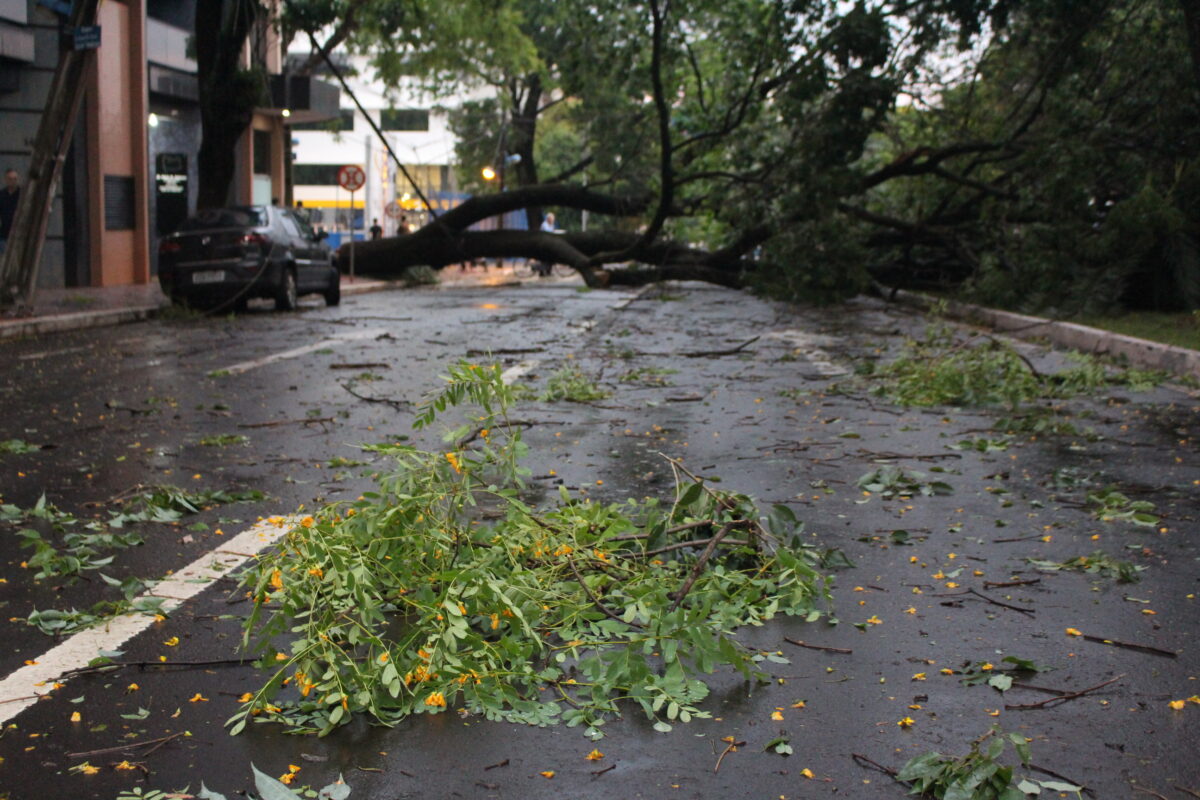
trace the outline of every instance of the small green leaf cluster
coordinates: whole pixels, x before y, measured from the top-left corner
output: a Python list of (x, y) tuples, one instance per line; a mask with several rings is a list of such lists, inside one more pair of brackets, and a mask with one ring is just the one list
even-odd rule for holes
[(7, 440), (0, 440), (0, 454), (25, 454), (38, 451), (42, 448), (38, 445), (28, 443), (20, 439), (9, 439)]
[(246, 444), (250, 441), (248, 436), (236, 434), (221, 434), (201, 438), (198, 443), (202, 446), (215, 447), (224, 447), (239, 444)]
[(289, 531), (278, 550), (262, 555), (242, 579), (255, 605), (245, 629), (245, 644), (261, 652), (260, 666), (270, 674), (264, 685), (229, 722), (234, 734), (252, 720), (279, 722), (298, 730), (328, 733), (360, 712), (383, 724), (455, 707), (487, 718), (539, 725), (562, 722), (598, 737), (602, 723), (627, 708), (640, 708), (660, 729), (709, 714), (698, 706), (710, 691), (701, 677), (726, 664), (753, 680), (764, 655), (741, 646), (731, 635), (739, 626), (758, 625), (780, 613), (818, 620), (830, 600), (828, 582), (814, 568), (817, 556), (799, 543), (801, 524), (785, 506), (762, 516), (748, 496), (715, 490), (673, 461), (681, 486), (670, 504), (650, 500), (605, 504), (572, 497), (562, 488), (555, 504), (536, 508), (524, 502), (521, 429), (508, 420), (513, 391), (500, 380), (500, 368), (459, 364), (451, 369), (445, 390), (418, 411), (417, 426), (430, 426), (439, 413), (467, 400), (484, 411), (446, 435), (453, 448), (441, 454), (395, 444), (370, 447), (396, 462), (358, 502), (326, 506)]
[(1038, 570), (1050, 572), (1072, 570), (1114, 579), (1121, 583), (1135, 583), (1141, 580), (1139, 572), (1144, 571), (1146, 567), (1135, 565), (1131, 562), (1118, 559), (1108, 554), (1098, 550), (1087, 556), (1080, 556), (1060, 562), (1034, 559), (1026, 560)]
[(885, 465), (862, 475), (856, 483), (862, 489), (887, 499), (898, 498), (907, 498), (918, 495), (927, 496), (948, 495), (954, 492), (949, 484), (940, 481), (926, 482), (924, 473), (892, 465)]
[[(280, 781), (264, 773), (251, 763), (258, 800), (295, 800), (299, 796), (316, 798), (318, 800), (345, 800), (351, 793), (351, 788), (342, 777), (318, 791), (310, 789), (300, 792), (292, 789)], [(172, 798), (193, 797), (186, 788), (182, 791), (169, 793), (158, 790), (136, 787), (122, 791), (115, 800), (168, 800)], [(199, 792), (194, 797), (198, 800), (227, 800), (226, 796), (207, 788), (202, 782)]]
[(669, 368), (639, 367), (628, 371), (622, 374), (619, 379), (621, 383), (632, 383), (647, 386), (656, 386), (660, 387), (673, 385), (667, 376), (678, 373), (678, 370)]
[(968, 666), (961, 671), (963, 685), (974, 685), (985, 683), (1001, 692), (1005, 692), (1012, 686), (1014, 675), (1021, 673), (1033, 673), (1047, 671), (1051, 668), (1040, 666), (1030, 660), (1012, 656), (1005, 656), (998, 667), (988, 662), (976, 662)]
[(1027, 739), (1018, 733), (1003, 734), (998, 727), (994, 727), (973, 742), (970, 751), (961, 757), (947, 756), (937, 752), (926, 753), (909, 760), (896, 776), (898, 780), (912, 784), (910, 794), (932, 797), (941, 800), (1025, 800), (1026, 796), (1038, 796), (1043, 789), (1059, 792), (1070, 792), (1081, 798), (1082, 787), (1058, 781), (1039, 781), (1023, 778), (1014, 785), (1014, 768), (999, 762), (1008, 742), (1012, 745), (1022, 765), (1029, 766), (1030, 751)]
[(1088, 502), (1093, 505), (1093, 514), (1102, 521), (1122, 520), (1139, 526), (1150, 527), (1159, 524), (1159, 517), (1154, 514), (1155, 506), (1151, 501), (1134, 501), (1113, 487), (1109, 487), (1103, 490), (1088, 494)]
[(583, 403), (608, 398), (611, 393), (599, 387), (595, 381), (584, 373), (582, 369), (575, 365), (567, 365), (550, 375), (543, 390), (537, 399), (544, 402), (566, 401)]

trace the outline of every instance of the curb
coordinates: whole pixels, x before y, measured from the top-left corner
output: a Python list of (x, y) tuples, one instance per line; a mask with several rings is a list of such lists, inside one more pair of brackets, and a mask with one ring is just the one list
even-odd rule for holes
[[(31, 337), (48, 334), (112, 326), (155, 318), (168, 304), (129, 307), (109, 310), (72, 312), (9, 320), (0, 320), (0, 341), (11, 339)], [(360, 283), (342, 285), (342, 296), (359, 295), (399, 288), (401, 284), (397, 282), (367, 281)]]
[(110, 326), (149, 319), (157, 315), (162, 306), (142, 306), (100, 311), (76, 312), (35, 317), (0, 322), (0, 340), (36, 336), (46, 334)]
[[(1022, 339), (1046, 339), (1056, 346), (1091, 354), (1124, 358), (1134, 367), (1166, 371), (1174, 374), (1200, 378), (1200, 351), (1149, 341), (1088, 326), (988, 308), (958, 301), (947, 301), (947, 315), (954, 319), (982, 326)], [(926, 295), (897, 289), (894, 293), (884, 291), (885, 297), (892, 296), (896, 302), (926, 311), (937, 301)]]

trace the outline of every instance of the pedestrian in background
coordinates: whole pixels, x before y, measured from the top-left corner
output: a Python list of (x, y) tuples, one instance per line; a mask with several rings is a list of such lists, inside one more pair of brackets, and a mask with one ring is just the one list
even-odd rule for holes
[(4, 174), (4, 186), (0, 191), (0, 254), (5, 253), (7, 241), (9, 237), (18, 203), (20, 194), (19, 175), (15, 169), (9, 167)]
[(373, 218), (373, 223), (369, 230), (371, 240), (377, 240), (382, 238), (383, 234), (383, 228), (380, 226), (378, 218)]

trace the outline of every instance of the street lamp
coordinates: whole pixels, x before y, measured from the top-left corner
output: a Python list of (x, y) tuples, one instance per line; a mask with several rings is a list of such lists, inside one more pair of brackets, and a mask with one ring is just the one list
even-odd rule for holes
[(481, 171), (481, 175), (486, 181), (490, 181), (494, 180), (497, 176), (496, 171), (490, 166), (485, 166)]

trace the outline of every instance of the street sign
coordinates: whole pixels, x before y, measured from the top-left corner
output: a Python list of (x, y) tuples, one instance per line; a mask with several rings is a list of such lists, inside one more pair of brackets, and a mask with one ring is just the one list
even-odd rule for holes
[(90, 25), (69, 29), (72, 35), (72, 49), (77, 51), (91, 49), (98, 49), (101, 44), (101, 27), (98, 25)]
[(393, 200), (385, 206), (385, 213), (388, 218), (397, 219), (403, 214), (403, 209), (398, 201)]
[(338, 175), (338, 183), (344, 189), (351, 192), (356, 192), (364, 187), (366, 179), (366, 175), (362, 168), (356, 165), (347, 165), (340, 168)]

